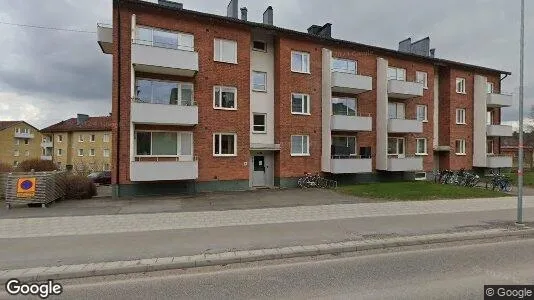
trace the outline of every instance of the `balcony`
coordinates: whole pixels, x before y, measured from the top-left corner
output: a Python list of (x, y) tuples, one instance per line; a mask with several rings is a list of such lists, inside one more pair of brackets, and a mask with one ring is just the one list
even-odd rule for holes
[(372, 117), (368, 116), (360, 116), (338, 115), (331, 115), (331, 130), (344, 131), (372, 131)]
[(14, 136), (15, 138), (28, 139), (32, 139), (34, 138), (34, 134), (33, 133), (21, 132), (15, 132)]
[(40, 148), (52, 148), (53, 146), (53, 142), (51, 141), (43, 141), (45, 142), (41, 142), (40, 146), (42, 147)]
[(513, 130), (512, 126), (504, 125), (488, 125), (486, 126), (487, 130), (487, 136), (501, 137), (512, 136), (513, 134)]
[(349, 157), (344, 157), (332, 156), (330, 161), (331, 167), (331, 173), (336, 174), (345, 174), (368, 173), (372, 172), (372, 158), (360, 158), (359, 156)]
[(397, 80), (388, 80), (388, 97), (399, 99), (408, 99), (416, 97), (420, 97), (423, 96), (423, 84), (418, 82), (412, 82)]
[(132, 45), (132, 57), (131, 59), (134, 69), (139, 72), (146, 72), (150, 73), (174, 75), (189, 77), (194, 77), (198, 71), (198, 53), (194, 51), (189, 51), (172, 48), (167, 48), (148, 45), (133, 42)]
[(113, 48), (113, 30), (111, 25), (107, 24), (97, 23), (97, 41), (103, 53), (108, 54), (112, 54)]
[(52, 156), (50, 155), (41, 155), (40, 158), (42, 160), (52, 160)]
[(198, 107), (194, 104), (189, 106), (181, 105), (160, 104), (146, 103), (142, 102), (138, 99), (133, 99), (131, 106), (131, 121), (135, 123), (146, 124), (156, 124), (175, 125), (192, 126), (198, 124)]
[(372, 77), (340, 72), (332, 72), (332, 91), (335, 92), (350, 94), (358, 94), (372, 90)]
[(396, 172), (405, 171), (419, 171), (423, 169), (423, 158), (421, 157), (406, 157), (402, 158), (394, 157), (388, 157), (388, 161), (387, 170), (390, 171)]
[(405, 119), (388, 119), (388, 132), (391, 133), (422, 133), (423, 129), (423, 125), (422, 121), (417, 120)]
[(198, 178), (198, 161), (194, 160), (195, 161), (135, 161), (130, 163), (130, 181), (152, 181), (175, 180), (192, 180)]
[(511, 168), (512, 166), (512, 157), (510, 156), (498, 156), (488, 155), (487, 160), (487, 167), (490, 168)]
[(487, 107), (493, 107), (497, 108), (502, 107), (510, 107), (512, 104), (512, 95), (504, 94), (497, 94), (491, 93), (487, 95)]

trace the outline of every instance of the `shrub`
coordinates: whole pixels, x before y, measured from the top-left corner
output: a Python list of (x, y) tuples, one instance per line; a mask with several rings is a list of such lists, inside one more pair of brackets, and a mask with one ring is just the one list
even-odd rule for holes
[(89, 199), (92, 197), (97, 195), (96, 185), (88, 178), (84, 176), (76, 175), (68, 175), (66, 179), (66, 194), (65, 199)]
[(16, 169), (16, 171), (23, 172), (29, 172), (33, 169), (36, 172), (49, 171), (53, 171), (57, 169), (55, 164), (52, 161), (48, 160), (33, 159), (29, 159), (21, 162)]
[(12, 172), (13, 170), (12, 166), (10, 164), (6, 163), (0, 162), (0, 173), (7, 172)]

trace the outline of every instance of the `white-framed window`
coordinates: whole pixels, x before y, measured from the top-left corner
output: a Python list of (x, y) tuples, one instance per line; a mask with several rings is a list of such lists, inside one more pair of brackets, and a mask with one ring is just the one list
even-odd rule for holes
[(13, 156), (17, 157), (20, 156), (20, 151), (18, 150), (14, 150), (14, 152)]
[(388, 155), (395, 156), (401, 156), (405, 155), (405, 139), (401, 137), (389, 137), (388, 140)]
[(253, 133), (266, 133), (266, 114), (260, 113), (254, 113), (253, 116)]
[(142, 26), (138, 26), (136, 29), (136, 38), (134, 41), (135, 43), (140, 44), (157, 47), (173, 49), (177, 49), (187, 51), (194, 51), (194, 35), (187, 33), (173, 31), (169, 31), (160, 29)]
[(494, 84), (491, 82), (487, 82), (487, 93), (493, 93), (494, 91)]
[(28, 150), (25, 151), (25, 155), (26, 157), (30, 156), (30, 151)]
[(63, 154), (63, 149), (57, 149), (57, 156), (62, 156)]
[(416, 155), (427, 155), (427, 139), (425, 138), (416, 138)]
[(103, 136), (103, 142), (106, 143), (110, 142), (110, 135), (107, 133), (106, 132)]
[(416, 82), (422, 83), (424, 88), (424, 89), (428, 89), (428, 75), (426, 72), (416, 71)]
[(214, 86), (213, 95), (214, 102), (213, 103), (215, 109), (219, 109), (236, 110), (237, 108), (237, 88), (233, 87), (218, 86)]
[(194, 105), (194, 87), (193, 83), (172, 81), (159, 80), (144, 78), (136, 78), (136, 95), (134, 101), (144, 103), (158, 104), (173, 105), (190, 106)]
[(456, 78), (456, 93), (465, 94), (466, 92), (466, 82), (465, 78)]
[(464, 139), (460, 139), (455, 141), (455, 153), (458, 155), (465, 155), (466, 153), (466, 142)]
[(14, 144), (16, 145), (20, 145), (20, 139), (16, 138), (14, 140)]
[(493, 123), (493, 111), (487, 111), (486, 122), (487, 125), (492, 125)]
[(90, 149), (89, 152), (89, 156), (95, 156), (95, 149)]
[(223, 62), (237, 64), (237, 42), (232, 40), (218, 39), (214, 39), (214, 60), (219, 62)]
[(253, 88), (252, 86), (253, 91), (257, 91), (266, 92), (267, 90), (267, 72), (253, 71), (252, 78), (252, 82)]
[(420, 121), (424, 122), (428, 122), (427, 113), (427, 105), (417, 105), (416, 110), (417, 108), (417, 120)]
[(419, 181), (423, 181), (427, 179), (426, 176), (426, 172), (417, 172), (416, 171), (414, 180)]
[[(188, 160), (192, 159), (193, 147), (193, 134), (190, 132), (166, 131), (135, 131), (135, 152), (137, 157), (178, 157)], [(109, 156), (109, 150), (105, 148), (104, 153), (107, 150)]]
[(84, 150), (82, 149), (78, 149), (78, 156), (81, 156), (79, 157), (84, 156)]
[(492, 139), (488, 139), (490, 140), (487, 140), (487, 145), (486, 143), (487, 148), (486, 151), (487, 149), (487, 154), (493, 155), (494, 153), (494, 141)]
[(336, 72), (346, 73), (353, 74), (357, 74), (357, 62), (353, 60), (337, 58), (333, 58), (332, 61), (331, 71)]
[(332, 149), (331, 154), (333, 158), (341, 158), (353, 156), (357, 155), (357, 141), (355, 136), (332, 136)]
[(291, 70), (292, 72), (303, 73), (310, 73), (310, 54), (306, 52), (292, 51), (291, 54)]
[(388, 76), (388, 80), (393, 80), (406, 81), (406, 70), (403, 68), (392, 67), (388, 67), (388, 71), (387, 76)]
[(456, 109), (456, 124), (466, 125), (466, 110), (464, 109)]
[(388, 105), (388, 115), (389, 119), (405, 119), (405, 104), (403, 103), (393, 102), (389, 102)]
[(310, 113), (310, 99), (309, 95), (305, 94), (296, 93), (292, 93), (292, 95), (291, 110), (292, 114), (298, 114), (309, 115)]
[(29, 139), (24, 139), (24, 145), (29, 145), (30, 141)]
[(266, 42), (258, 40), (254, 40), (252, 44), (252, 49), (255, 51), (267, 52), (267, 46)]
[(213, 136), (213, 156), (237, 156), (237, 135), (234, 133), (214, 133)]
[(96, 135), (95, 134), (91, 134), (90, 137), (90, 142), (96, 142)]
[(78, 142), (84, 142), (84, 139), (82, 134), (81, 133), (78, 137)]
[(291, 156), (309, 156), (309, 136), (305, 135), (292, 135), (291, 138)]
[(332, 97), (332, 113), (333, 115), (337, 115), (356, 116), (357, 114), (357, 99), (355, 98), (336, 97)]
[(109, 157), (110, 155), (110, 150), (108, 149), (103, 149), (103, 157)]
[(59, 134), (61, 135), (57, 135), (57, 142), (63, 142), (63, 135)]

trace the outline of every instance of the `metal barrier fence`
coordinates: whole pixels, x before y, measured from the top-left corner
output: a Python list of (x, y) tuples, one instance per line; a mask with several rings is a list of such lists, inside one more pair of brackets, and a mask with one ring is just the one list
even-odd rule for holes
[(11, 204), (40, 204), (44, 207), (49, 203), (64, 197), (66, 190), (66, 172), (62, 171), (53, 171), (51, 172), (25, 172), (7, 173), (5, 177), (5, 201), (8, 208), (11, 208)]

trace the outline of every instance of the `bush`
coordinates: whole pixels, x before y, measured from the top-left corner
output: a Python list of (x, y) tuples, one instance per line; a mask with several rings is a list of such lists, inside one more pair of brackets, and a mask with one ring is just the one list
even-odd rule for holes
[(13, 170), (12, 166), (11, 165), (6, 163), (0, 162), (0, 173), (7, 172), (12, 172)]
[(33, 169), (35, 172), (52, 171), (57, 170), (56, 166), (52, 161), (48, 160), (33, 159), (29, 159), (21, 162), (16, 169), (16, 171), (23, 172), (29, 172)]
[(84, 176), (76, 175), (68, 175), (66, 179), (66, 194), (65, 199), (89, 199), (92, 197), (97, 195), (97, 191), (96, 186), (90, 179)]

